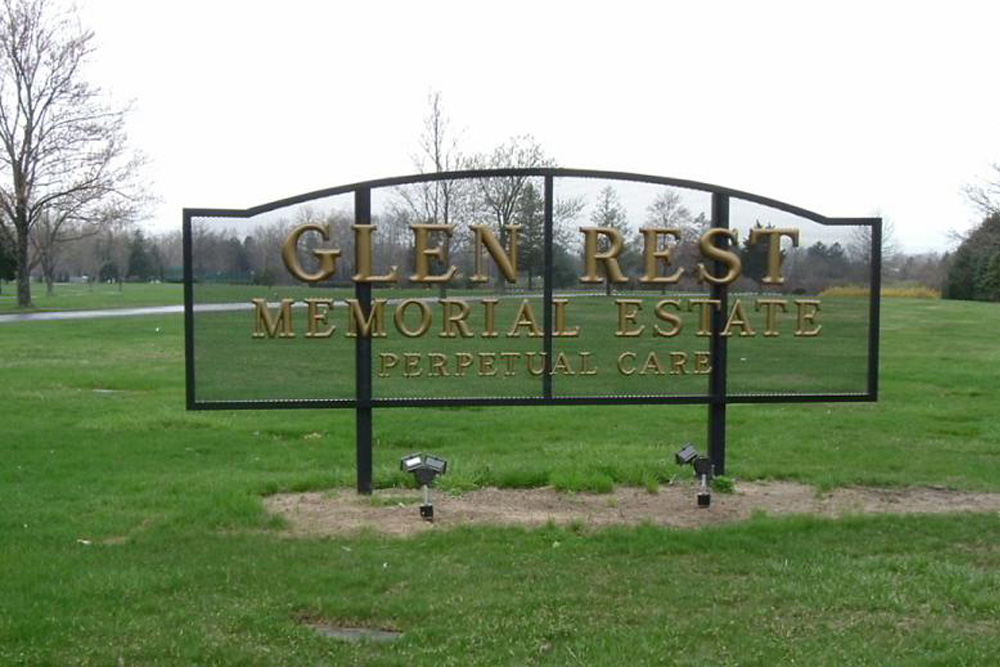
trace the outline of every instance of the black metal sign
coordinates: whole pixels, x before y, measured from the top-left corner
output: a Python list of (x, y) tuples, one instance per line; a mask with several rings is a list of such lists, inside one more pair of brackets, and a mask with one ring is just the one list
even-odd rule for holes
[(371, 491), (371, 410), (376, 407), (491, 405), (708, 404), (709, 450), (717, 474), (724, 474), (726, 404), (877, 400), (881, 219), (832, 218), (757, 195), (691, 181), (616, 172), (539, 168), (471, 171), (415, 175), (331, 188), (244, 210), (188, 209), (183, 210), (187, 397), (188, 409), (354, 408), (357, 412), (358, 490)]

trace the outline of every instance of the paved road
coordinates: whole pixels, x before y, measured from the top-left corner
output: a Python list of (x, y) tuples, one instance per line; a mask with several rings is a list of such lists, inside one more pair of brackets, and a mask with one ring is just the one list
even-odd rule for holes
[[(65, 311), (7, 314), (0, 315), (0, 324), (17, 322), (34, 321), (47, 321), (139, 316), (148, 315), (177, 314), (183, 313), (184, 308), (180, 305), (169, 306), (91, 310)], [(251, 303), (228, 303), (226, 304), (205, 304), (196, 307), (196, 312), (216, 312), (244, 310), (251, 308)]]
[[(91, 310), (39, 312), (35, 313), (0, 314), (0, 324), (30, 321), (54, 321), (170, 314), (182, 314), (184, 310), (182, 305)], [(238, 303), (204, 304), (195, 306), (195, 312), (222, 312), (248, 310), (252, 308), (252, 304), (247, 302)], [(571, 298), (604, 296), (603, 292), (558, 292), (555, 296), (560, 298), (567, 297)], [(525, 298), (541, 299), (543, 295), (536, 293), (511, 293), (502, 295), (492, 295), (496, 298), (504, 299)], [(671, 297), (693, 297), (699, 294), (672, 294)], [(389, 299), (390, 304), (398, 303), (401, 299)], [(437, 297), (428, 297), (423, 301), (435, 301)], [(298, 302), (294, 307), (304, 307), (304, 303)], [(338, 305), (343, 305), (344, 301), (338, 301)]]

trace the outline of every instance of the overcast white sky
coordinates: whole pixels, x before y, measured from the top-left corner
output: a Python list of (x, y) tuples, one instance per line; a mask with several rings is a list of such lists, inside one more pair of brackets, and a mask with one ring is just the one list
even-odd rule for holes
[(183, 206), (242, 208), (320, 188), (410, 172), (429, 90), (439, 90), (465, 152), (485, 151), (512, 135), (531, 133), (562, 166), (630, 171), (698, 180), (749, 191), (834, 216), (881, 215), (894, 222), (898, 239), (908, 251), (945, 248), (948, 229), (966, 230), (977, 218), (961, 196), (962, 185), (986, 175), (991, 162), (1000, 161), (1000, 61), (995, 54), (1000, 2), (539, 2), (500, 1), (484, 2), (349, 2), (176, 0), (155, 3), (79, 0), (80, 19), (96, 33), (97, 52), (88, 76), (120, 100), (134, 100), (129, 137), (150, 159), (149, 176), (161, 201), (148, 225), (158, 230), (179, 228)]

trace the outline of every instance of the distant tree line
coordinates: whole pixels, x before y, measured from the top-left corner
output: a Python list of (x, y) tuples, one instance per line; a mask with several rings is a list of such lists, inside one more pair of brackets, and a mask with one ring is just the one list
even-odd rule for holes
[[(453, 286), (472, 287), (474, 234), (467, 232), (470, 224), (486, 224), (505, 248), (509, 247), (511, 226), (518, 226), (518, 262), (521, 288), (538, 289), (544, 264), (544, 207), (542, 178), (506, 176), (477, 179), (431, 181), (394, 188), (373, 212), (376, 273), (396, 265), (400, 285), (414, 272), (412, 224), (455, 225), (460, 231), (449, 237), (436, 232), (433, 243), (445, 245), (459, 272)], [(698, 239), (710, 224), (704, 211), (691, 211), (678, 190), (663, 186), (642, 211), (628, 211), (613, 183), (597, 187), (585, 196), (561, 197), (554, 202), (553, 287), (580, 289), (583, 270), (581, 225), (613, 228), (625, 243), (618, 261), (630, 282), (618, 286), (607, 280), (592, 289), (664, 289), (664, 285), (643, 286), (635, 279), (643, 273), (645, 237), (639, 228), (674, 228), (680, 233), (657, 235), (658, 250), (672, 249), (674, 266), (686, 268), (676, 286), (688, 290), (699, 290), (694, 267), (701, 260)], [(269, 285), (291, 284), (295, 281), (282, 265), (281, 248), (292, 229), (305, 223), (329, 226), (330, 238), (324, 242), (314, 233), (303, 235), (301, 257), (306, 271), (315, 271), (318, 262), (308, 251), (322, 245), (339, 247), (342, 258), (325, 284), (349, 286), (353, 274), (354, 218), (349, 206), (321, 208), (317, 202), (288, 210), (284, 216), (234, 227), (196, 223), (193, 227), (194, 275), (198, 281)], [(117, 283), (159, 281), (182, 281), (182, 239), (179, 231), (149, 235), (134, 224), (134, 216), (122, 216), (87, 227), (87, 233), (65, 238), (44, 262), (37, 251), (29, 257), (32, 272), (49, 284), (68, 280)], [(443, 111), (440, 93), (432, 93), (413, 162), (418, 174), (468, 169), (552, 167), (558, 165), (531, 136), (515, 136), (487, 152), (463, 154)], [(1000, 279), (1000, 261), (971, 249), (986, 247), (978, 236), (953, 255), (899, 253), (890, 223), (883, 232), (883, 284), (903, 283), (941, 290), (949, 276), (948, 294), (959, 282), (951, 276), (969, 275), (979, 291), (956, 292), (956, 298), (977, 298), (978, 294), (996, 294)], [(869, 284), (872, 238), (865, 227), (838, 242), (817, 241), (782, 250), (786, 290), (815, 294), (830, 287)], [(764, 245), (751, 245), (745, 229), (737, 248), (744, 266), (736, 290), (764, 290), (767, 259)], [(16, 276), (18, 259), (10, 237), (0, 233), (0, 282)], [(508, 289), (491, 260), (484, 265), (494, 289)], [(600, 235), (601, 250), (607, 249), (607, 237)], [(757, 220), (757, 227), (771, 226), (767, 220)], [(447, 284), (437, 287), (444, 295)]]
[[(661, 236), (661, 249), (673, 246), (673, 265), (686, 268), (678, 287), (697, 291), (693, 267), (701, 260), (697, 240), (710, 224), (704, 212), (692, 213), (675, 190), (665, 186), (639, 216), (627, 210), (613, 184), (585, 196), (556, 202), (553, 263), (554, 287), (582, 289), (582, 236), (576, 228), (584, 225), (615, 228), (626, 243), (618, 260), (625, 274), (634, 278), (622, 289), (640, 289), (635, 277), (643, 273), (643, 227), (679, 228), (681, 237)], [(301, 259), (308, 272), (318, 267), (308, 251), (321, 245), (339, 247), (342, 259), (326, 285), (351, 285), (354, 249), (353, 214), (349, 208), (322, 210), (303, 206), (276, 220), (238, 228), (196, 223), (193, 228), (194, 274), (198, 281), (269, 285), (293, 284), (294, 280), (282, 264), (281, 247), (293, 227), (308, 223), (330, 226), (330, 240), (322, 241), (316, 233), (303, 236)], [(449, 242), (450, 262), (460, 269), (453, 286), (472, 287), (467, 278), (474, 273), (469, 224), (488, 224), (505, 248), (509, 247), (508, 226), (519, 225), (518, 263), (521, 274), (520, 288), (539, 289), (544, 260), (543, 195), (539, 179), (526, 179), (524, 183), (486, 184), (478, 181), (450, 182), (452, 195), (461, 193), (462, 201), (450, 203), (448, 221), (459, 229), (449, 240), (438, 232), (433, 243)], [(179, 231), (151, 235), (134, 226), (110, 227), (65, 245), (54, 273), (54, 280), (123, 283), (157, 281), (178, 282), (182, 281), (182, 239)], [(951, 255), (891, 253), (883, 257), (883, 284), (905, 283), (941, 290), (948, 276), (947, 294), (954, 298), (995, 298), (1000, 284), (1000, 218), (992, 217)], [(786, 289), (815, 293), (834, 286), (868, 284), (870, 271), (870, 238), (860, 232), (842, 242), (816, 242), (782, 250)], [(396, 266), (400, 285), (414, 272), (412, 223), (438, 223), (442, 218), (415, 212), (408, 202), (425, 183), (400, 189), (388, 203), (373, 214), (376, 271)], [(762, 244), (750, 246), (747, 230), (742, 230), (738, 251), (744, 266), (736, 290), (765, 290), (766, 250)], [(16, 259), (0, 238), (0, 278), (12, 280)], [(498, 289), (506, 288), (491, 261), (485, 262), (492, 284)], [(510, 204), (500, 204), (501, 195), (511, 198)], [(601, 288), (610, 293), (615, 286), (607, 283)], [(958, 285), (973, 285), (966, 291), (957, 291)], [(768, 227), (766, 219), (754, 224)]]
[(950, 259), (944, 296), (951, 299), (990, 301), (1000, 301), (1000, 163), (992, 166), (993, 175), (982, 183), (967, 186), (965, 192), (968, 199), (984, 216), (981, 222), (969, 233), (960, 237), (960, 244)]

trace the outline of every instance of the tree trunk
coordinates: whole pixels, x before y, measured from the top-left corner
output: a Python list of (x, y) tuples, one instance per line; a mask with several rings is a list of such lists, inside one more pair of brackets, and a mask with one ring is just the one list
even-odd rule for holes
[(32, 308), (29, 259), (29, 244), (27, 224), (25, 219), (23, 226), (20, 224), (16, 225), (17, 247), (17, 300), (19, 308)]
[(54, 274), (55, 270), (55, 263), (53, 259), (45, 253), (42, 253), (41, 259), (41, 263), (44, 281), (46, 285), (46, 295), (50, 297), (54, 295), (54, 286), (55, 278)]
[[(450, 239), (446, 239), (442, 244), (445, 250), (444, 255), (449, 261), (444, 262), (443, 266), (446, 271), (449, 265), (450, 267)], [(446, 282), (441, 282), (439, 285), (439, 299), (446, 299), (448, 294), (448, 286)]]

